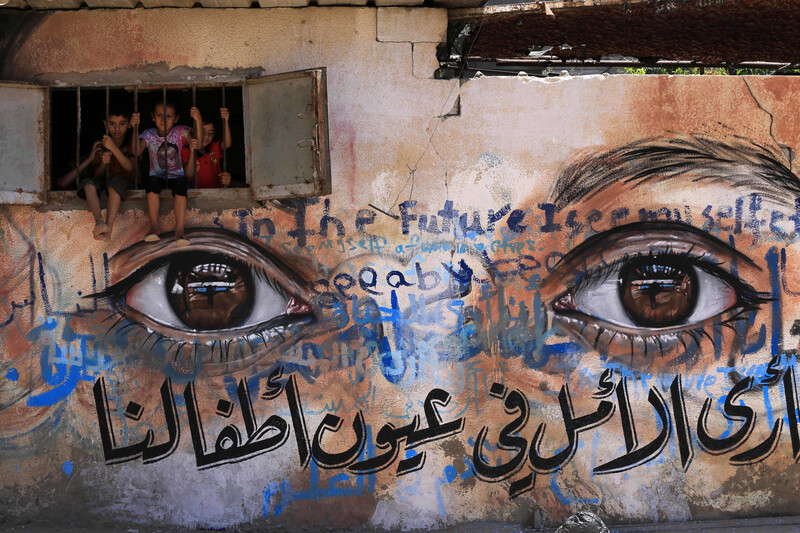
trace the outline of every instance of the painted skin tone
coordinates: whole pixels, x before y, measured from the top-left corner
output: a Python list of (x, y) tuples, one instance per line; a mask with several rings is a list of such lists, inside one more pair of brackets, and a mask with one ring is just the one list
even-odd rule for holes
[[(745, 377), (759, 374), (752, 368), (767, 365), (777, 353), (796, 353), (797, 337), (791, 330), (798, 306), (797, 294), (796, 241), (792, 234), (798, 180), (773, 166), (745, 167), (750, 162), (767, 156), (756, 150), (747, 162), (748, 145), (716, 147), (703, 138), (699, 141), (652, 143), (658, 155), (649, 161), (634, 158), (628, 168), (620, 161), (651, 148), (645, 144), (598, 159), (598, 163), (614, 163), (621, 171), (617, 173), (586, 165), (583, 172), (567, 173), (569, 185), (548, 199), (556, 205), (555, 221), (564, 225), (568, 213), (574, 210), (584, 228), (565, 244), (566, 227), (541, 245), (546, 249), (570, 253), (596, 235), (608, 235), (610, 213), (629, 213), (616, 227), (636, 227), (641, 217), (640, 209), (659, 213), (657, 223), (666, 225), (667, 209), (674, 227), (656, 234), (653, 223), (625, 241), (603, 237), (588, 255), (571, 255), (576, 260), (569, 279), (579, 270), (602, 272), (602, 265), (637, 261), (653, 265), (664, 265), (665, 249), (676, 255), (697, 258), (688, 263), (709, 268), (697, 281), (698, 291), (716, 295), (713, 304), (695, 304), (696, 317), (675, 321), (672, 327), (629, 326), (629, 317), (620, 317), (611, 312), (612, 302), (623, 304), (624, 291), (602, 291), (616, 276), (575, 287), (573, 283), (560, 284), (556, 275), (545, 281), (543, 295), (558, 332), (586, 348), (574, 366), (564, 365), (548, 371), (550, 390), (557, 390), (565, 381), (563, 374), (592, 368), (594, 379), (579, 387), (580, 380), (571, 379), (575, 413), (583, 414), (597, 409), (598, 401), (592, 397), (600, 370), (614, 364), (629, 371), (633, 377), (661, 375), (661, 383), (670, 383), (675, 375), (683, 375), (691, 431), (695, 434), (701, 408), (706, 400), (722, 398)], [(717, 458), (710, 458), (695, 445), (695, 458), (684, 478), (674, 474), (675, 455), (666, 454), (666, 467), (652, 463), (631, 471), (630, 482), (614, 484), (613, 477), (594, 476), (594, 492), (613, 491), (618, 501), (627, 501), (657, 478), (668, 484), (679, 477), (685, 493), (704, 490), (711, 478), (722, 487), (744, 474), (740, 467), (732, 467)], [(782, 418), (786, 404), (777, 385), (747, 393), (738, 399), (758, 411), (758, 416)], [(646, 399), (649, 388), (664, 386), (641, 382), (631, 388), (631, 397), (636, 404), (637, 431), (651, 431), (646, 437), (639, 435), (639, 445), (650, 442), (656, 432)], [(791, 447), (783, 440), (773, 457), (766, 458), (761, 475), (766, 478), (792, 464)], [(730, 273), (753, 289), (744, 292), (768, 297), (748, 307), (745, 296), (723, 282), (712, 281), (716, 273)], [(785, 252), (788, 265), (785, 272), (778, 275), (777, 300), (774, 304), (768, 256)], [(749, 449), (766, 440), (772, 426), (761, 418), (740, 451)], [(723, 434), (726, 420), (713, 409), (708, 423), (714, 436)], [(742, 202), (743, 224), (739, 229), (733, 220), (737, 200)], [(616, 455), (601, 449), (605, 459), (578, 467), (585, 472)], [(760, 211), (752, 217), (763, 222), (747, 223), (757, 193)], [(592, 213), (603, 214), (591, 231), (585, 223)], [(702, 145), (711, 146), (710, 157), (690, 151)], [(609, 427), (597, 430), (603, 437), (618, 443), (624, 439), (609, 436)], [(571, 291), (574, 304), (560, 305), (560, 296)], [(668, 156), (669, 145), (693, 156)], [(554, 446), (561, 435), (545, 437), (545, 446)], [(622, 283), (626, 270), (624, 266), (616, 275)], [(687, 387), (692, 378), (703, 386)], [(733, 161), (731, 165), (720, 165), (716, 159)], [(772, 221), (784, 236), (770, 229)], [(574, 497), (587, 497), (587, 493), (574, 492)], [(628, 315), (636, 315), (628, 304)], [(691, 159), (692, 165), (679, 164)], [(683, 218), (678, 224), (676, 212)]]
[[(750, 286), (747, 293), (769, 295), (770, 287), (765, 257), (776, 242), (786, 245), (792, 241), (768, 228), (771, 219), (777, 230), (790, 235), (794, 210), (793, 200), (798, 187), (797, 179), (777, 161), (773, 166), (759, 163), (770, 159), (770, 155), (746, 145), (713, 145), (709, 140), (701, 138), (639, 145), (615, 154), (619, 161), (632, 157), (630, 170), (618, 162), (621, 172), (589, 169), (571, 174), (570, 184), (552, 198), (562, 221), (569, 210), (575, 210), (578, 220), (583, 220), (592, 209), (607, 215), (627, 209), (628, 214), (619, 225), (634, 228), (641, 217), (636, 200), (650, 213), (659, 213), (657, 222), (628, 237), (625, 243), (605, 239), (589, 256), (577, 257), (579, 270), (591, 271), (625, 257), (656, 253), (637, 261), (655, 268), (664, 268), (680, 254), (698, 259), (684, 262), (673, 274), (690, 264), (705, 265), (708, 275), (692, 283), (698, 290), (716, 294), (715, 301), (697, 302), (694, 313), (681, 320), (666, 321), (659, 327), (643, 324), (633, 328), (627, 317), (616, 317), (609, 310), (608, 299), (616, 300), (616, 295), (601, 291), (600, 285), (572, 291), (577, 300), (578, 313), (588, 315), (564, 329), (581, 328), (582, 332), (571, 333), (607, 357), (618, 357), (631, 367), (654, 369), (669, 368), (672, 359), (678, 360), (686, 342), (698, 355), (716, 351), (719, 356), (730, 356), (731, 367), (741, 355), (739, 333), (746, 324), (741, 315), (730, 316), (747, 298), (718, 276), (733, 271), (734, 277)], [(752, 193), (761, 197), (757, 217), (766, 217), (767, 222), (754, 233), (750, 222), (737, 230), (730, 220), (718, 220), (713, 224), (702, 214), (709, 203), (713, 219), (725, 205), (734, 206), (738, 200), (742, 202), (745, 219), (753, 201)], [(682, 162), (681, 150), (693, 154), (693, 166), (671, 175), (659, 167)], [(670, 198), (654, 205), (646, 200), (667, 180), (670, 188)], [(709, 342), (713, 332), (712, 318), (716, 317), (732, 327), (717, 328), (715, 341)], [(761, 308), (756, 315), (763, 321), (769, 314), (766, 301), (750, 303)], [(657, 151), (661, 159), (637, 158), (637, 152), (650, 149)], [(781, 308), (794, 309), (791, 294), (781, 294)], [(700, 365), (713, 364), (707, 357), (700, 357), (691, 367), (696, 372)], [(668, 220), (678, 224), (657, 234), (656, 225), (664, 226)], [(705, 334), (695, 328), (696, 338), (685, 334), (694, 327), (704, 327)], [(558, 293), (562, 285), (545, 283), (545, 295), (550, 284)], [(714, 179), (720, 173), (730, 177), (724, 182)], [(673, 304), (662, 306), (659, 311), (671, 312)], [(602, 306), (591, 301), (595, 298), (606, 299)], [(633, 264), (634, 259), (623, 259), (624, 264)], [(548, 294), (552, 304), (557, 294)], [(686, 212), (695, 214), (691, 223)], [(601, 231), (598, 238), (611, 233)], [(600, 222), (597, 229), (609, 225)]]
[[(213, 123), (203, 124), (203, 131), (202, 140), (193, 139), (191, 143), (192, 157), (195, 151), (200, 151), (201, 156), (207, 151), (209, 146), (214, 140), (216, 131)], [(225, 148), (228, 149), (232, 147), (232, 140), (229, 123), (230, 114), (228, 108), (220, 108), (220, 116), (224, 125), (224, 132)], [(230, 185), (231, 179), (231, 174), (226, 172), (221, 172), (220, 177), (222, 185), (226, 187)], [(202, 150), (200, 148), (202, 142)]]
[[(156, 126), (159, 137), (164, 137), (168, 134), (180, 118), (173, 106), (166, 105), (166, 114), (164, 104), (155, 104), (151, 117)], [(187, 200), (186, 196), (174, 195), (174, 209), (176, 221), (174, 235), (176, 241), (185, 241), (184, 229)], [(147, 193), (148, 216), (152, 235), (159, 235), (161, 230), (158, 218), (160, 203), (159, 195), (155, 193)], [(193, 179), (195, 170), (195, 155), (193, 150), (184, 170), (187, 179)], [(199, 109), (192, 106), (190, 113), (195, 123), (195, 131), (201, 131), (203, 127)], [(138, 142), (138, 137), (134, 135), (134, 152), (139, 158), (146, 148), (146, 144)], [(133, 113), (130, 125), (137, 127), (140, 123), (140, 113)]]
[[(541, 453), (555, 452), (564, 443), (563, 424), (553, 412), (559, 406), (555, 394), (568, 382), (576, 416), (582, 416), (597, 409), (598, 401), (591, 397), (597, 386), (597, 376), (604, 367), (602, 350), (616, 362), (631, 371), (633, 376), (648, 376), (659, 372), (682, 373), (688, 377), (709, 370), (708, 375), (717, 377), (716, 384), (703, 383), (707, 390), (686, 384), (686, 403), (692, 425), (697, 422), (699, 410), (706, 398), (720, 398), (730, 390), (732, 375), (717, 372), (716, 367), (743, 368), (740, 349), (734, 332), (728, 328), (722, 328), (719, 346), (720, 359), (716, 359), (711, 340), (698, 336), (697, 358), (677, 361), (677, 354), (686, 350), (683, 344), (665, 339), (662, 353), (651, 334), (644, 340), (638, 339), (624, 343), (622, 333), (613, 338), (608, 327), (601, 334), (597, 325), (590, 324), (583, 328), (563, 328), (573, 341), (584, 341), (585, 350), (574, 357), (553, 357), (550, 363), (541, 368), (532, 368), (522, 356), (499, 360), (489, 346), (479, 360), (493, 380), (494, 361), (503, 362), (502, 373), (508, 379), (509, 387), (520, 388), (532, 402), (530, 421), (521, 435), (529, 440), (540, 421), (549, 421)], [(529, 214), (523, 222), (533, 231), (529, 233), (538, 246), (530, 254), (543, 265), (549, 253), (556, 251), (568, 255), (589, 239), (592, 234), (610, 231), (610, 213), (623, 208), (630, 212), (619, 226), (631, 224), (639, 220), (638, 209), (654, 211), (669, 206), (674, 221), (676, 207), (686, 223), (685, 206), (691, 207), (694, 227), (725, 242), (733, 235), (737, 249), (752, 259), (755, 268), (738, 259), (738, 275), (760, 292), (769, 291), (769, 275), (764, 258), (773, 243), (764, 238), (753, 246), (753, 234), (746, 225), (739, 234), (734, 232), (731, 216), (721, 222), (730, 230), (703, 230), (703, 210), (708, 203), (714, 207), (710, 215), (715, 218), (717, 210), (734, 204), (739, 197), (745, 197), (744, 212), (748, 207), (748, 194), (752, 192), (768, 193), (759, 180), (751, 179), (736, 183), (731, 180), (714, 182), (713, 175), (698, 181), (698, 176), (687, 172), (669, 180), (665, 194), (664, 179), (637, 184), (621, 180), (608, 184), (604, 190), (594, 185), (592, 195), (561, 202), (556, 196), (532, 195), (526, 206), (515, 202), (514, 207), (540, 213), (537, 203), (552, 202), (558, 205), (554, 220), (563, 227), (560, 232), (538, 233), (538, 227), (544, 223)], [(727, 466), (726, 457), (709, 457), (698, 452), (687, 476), (673, 466), (678, 463), (677, 452), (666, 451), (660, 456), (666, 459), (663, 463), (653, 462), (633, 470), (630, 479), (622, 483), (618, 475), (589, 477), (592, 468), (622, 453), (618, 448), (624, 441), (617, 426), (620, 417), (616, 415), (611, 422), (580, 436), (583, 447), (565, 467), (565, 474), (542, 478), (569, 489), (571, 498), (593, 498), (600, 494), (615, 495), (607, 506), (617, 512), (626, 502), (635, 501), (636, 491), (653, 483), (678, 483), (702, 495), (713, 478), (715, 488), (748, 470)], [(343, 264), (342, 269), (359, 268), (359, 258), (329, 249), (319, 252), (320, 263), (327, 269), (324, 274), (301, 254), (295, 257), (275, 246), (280, 257), (310, 281), (323, 275), (330, 281), (336, 276), (335, 264)], [(651, 379), (631, 379), (630, 386), (640, 444), (647, 444), (656, 431), (657, 419), (645, 397), (650, 386), (665, 387)], [(369, 380), (356, 390), (345, 375), (347, 370), (334, 365), (325, 373), (323, 383), (305, 388), (326, 398), (344, 398), (346, 404), (362, 393)], [(580, 256), (581, 262), (572, 272), (580, 270), (584, 264), (590, 267), (619, 259), (621, 250), (630, 255), (641, 254), (652, 248), (663, 250), (664, 246), (653, 243), (652, 235), (642, 231), (641, 238), (623, 251), (618, 243), (613, 248), (606, 239), (591, 257)], [(673, 252), (684, 253), (695, 247), (689, 256), (698, 257), (704, 253), (723, 262), (718, 266), (725, 271), (734, 256), (707, 246), (704, 250), (702, 236), (673, 228), (671, 238)], [(510, 418), (502, 411), (482, 411), (481, 417), (470, 417), (469, 425), (455, 441), (464, 442), (469, 435), (475, 435), (488, 420), (498, 420), (491, 433), (493, 439)], [(142, 365), (138, 372), (140, 390), (123, 390), (119, 397), (141, 399), (143, 390), (157, 391), (165, 376)], [(766, 200), (764, 208), (780, 210), (786, 217), (778, 225), (789, 233), (792, 223), (788, 218), (794, 213), (791, 191), (776, 191), (775, 198), (785, 198), (787, 202)], [(762, 393), (755, 391), (746, 396), (747, 403), (759, 411), (759, 425), (745, 447), (761, 442), (770, 426), (764, 421), (764, 405), (756, 403)], [(531, 291), (526, 290), (528, 283), (518, 278), (509, 278), (504, 288), (507, 302), (513, 293), (517, 302), (532, 303)], [(782, 468), (782, 474), (793, 459), (782, 455), (791, 448), (785, 428), (779, 451), (767, 464)], [(557, 309), (552, 300), (564, 292), (553, 277), (544, 283), (552, 292), (543, 291), (543, 299), (551, 316)], [(293, 214), (267, 210), (255, 212), (253, 218), (269, 215), (279, 227), (294, 227)], [(764, 305), (747, 335), (747, 342), (753, 344), (762, 324), (769, 326), (770, 308)], [(793, 318), (792, 310), (797, 308), (797, 299), (781, 294), (781, 306), (788, 311), (783, 318), (787, 334)], [(84, 433), (97, 437), (96, 418), (90, 401), (87, 412), (76, 419), (88, 421)], [(793, 246), (778, 244), (785, 247), (789, 257), (788, 286), (797, 291), (797, 269), (792, 269), (794, 257)], [(765, 346), (757, 352), (747, 354), (744, 363), (765, 364), (770, 358), (769, 347)], [(565, 219), (572, 209), (585, 227), (572, 238)], [(389, 307), (387, 286), (383, 284), (376, 289), (384, 294), (375, 298), (379, 306)], [(397, 290), (400, 303), (407, 301), (407, 294), (417, 294), (418, 288), (404, 287)], [(434, 270), (441, 261), (432, 256), (422, 263), (422, 271)], [(546, 499), (542, 505), (555, 514), (567, 506)], [(489, 398), (481, 391), (476, 398), (495, 410), (501, 403)], [(592, 439), (596, 435), (601, 444), (597, 449), (597, 462), (590, 462)], [(384, 270), (405, 268), (386, 257), (381, 263)], [(479, 482), (475, 487), (476, 493), (488, 496), (491, 485)], [(590, 230), (586, 222), (595, 210), (603, 215)], [(323, 345), (325, 334), (307, 334), (306, 340)], [(484, 307), (477, 300), (478, 290), (473, 290), (464, 303)], [(212, 216), (198, 215), (198, 226), (212, 226)], [(279, 361), (290, 356), (287, 348), (273, 351)], [(224, 391), (221, 381), (206, 379), (203, 383), (210, 388), (215, 386)], [(714, 426), (724, 419), (716, 410), (710, 415)], [(695, 339), (685, 335), (684, 340), (690, 351), (695, 349)], [(132, 345), (139, 346), (148, 337), (145, 329)], [(238, 220), (227, 213), (226, 224), (234, 228)], [(185, 435), (180, 445), (182, 453), (189, 453)], [(503, 260), (503, 250), (491, 255), (492, 260)], [(780, 398), (773, 394), (773, 408), (780, 409)], [(568, 337), (555, 335), (549, 342), (563, 342)], [(465, 393), (455, 398), (461, 406), (468, 399)], [(309, 242), (317, 246), (323, 238), (313, 235)], [(397, 394), (392, 385), (385, 385), (386, 394)], [(606, 318), (606, 307), (598, 309), (597, 317)], [(322, 206), (315, 206), (309, 211), (318, 217)], [(478, 262), (465, 257), (472, 268), (478, 268)], [(585, 369), (590, 377), (581, 382), (579, 378)], [(152, 338), (140, 352), (145, 353), (153, 343)], [(106, 313), (97, 313), (96, 322), (106, 318)], [(203, 240), (192, 238), (192, 246), (199, 246)], [(216, 399), (221, 396), (207, 392), (206, 397)], [(210, 428), (209, 435), (216, 435), (219, 428)], [(108, 327), (104, 325), (96, 327), (102, 334)], [(442, 260), (457, 262), (458, 257), (448, 257)], [(244, 345), (241, 358), (250, 353)], [(760, 230), (766, 234), (769, 226), (765, 224)], [(212, 416), (214, 407), (210, 405), (207, 412)], [(582, 305), (581, 297), (576, 297), (578, 307)], [(714, 337), (713, 324), (707, 330)], [(505, 228), (506, 218), (497, 228)], [(372, 260), (373, 256), (365, 256), (362, 261)], [(112, 263), (111, 276), (117, 275)], [(178, 356), (183, 357), (189, 350), (185, 349)], [(518, 304), (510, 309), (517, 314)], [(353, 220), (344, 220), (348, 228)], [(630, 330), (631, 336), (642, 337)], [(422, 325), (421, 330), (434, 327)], [(676, 242), (687, 244), (679, 248)], [(316, 414), (315, 423), (322, 417)], [(636, 353), (630, 354), (631, 345)], [(475, 274), (485, 279), (485, 274)]]

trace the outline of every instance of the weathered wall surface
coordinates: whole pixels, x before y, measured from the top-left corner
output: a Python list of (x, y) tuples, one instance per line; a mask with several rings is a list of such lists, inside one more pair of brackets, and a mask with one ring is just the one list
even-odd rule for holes
[(136, 208), (123, 213), (110, 244), (91, 240), (92, 217), (86, 212), (4, 207), (0, 221), (0, 518), (9, 521), (226, 526), (247, 522), (418, 529), (481, 519), (530, 524), (535, 513), (554, 525), (579, 508), (593, 510), (612, 523), (796, 514), (800, 444), (796, 383), (798, 190), (787, 156), (800, 149), (799, 83), (792, 78), (684, 77), (598, 77), (571, 79), (482, 78), (465, 82), (432, 80), (435, 46), (446, 28), (443, 11), (351, 9), (66, 12), (9, 16), (1, 71), (5, 78), (23, 81), (157, 80), (195, 69), (263, 69), (264, 74), (327, 66), (333, 189), (328, 197), (216, 212), (190, 204), (190, 247), (140, 242), (147, 230), (146, 214)]

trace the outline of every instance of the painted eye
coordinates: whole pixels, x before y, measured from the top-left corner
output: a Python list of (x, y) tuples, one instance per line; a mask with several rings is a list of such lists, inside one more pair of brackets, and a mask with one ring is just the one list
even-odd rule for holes
[(143, 327), (152, 334), (181, 343), (226, 345), (237, 339), (251, 345), (256, 340), (266, 345), (273, 338), (284, 339), (291, 330), (314, 321), (310, 294), (302, 280), (264, 250), (255, 246), (236, 234), (218, 230), (189, 231), (189, 247), (178, 248), (172, 240), (166, 239), (156, 243), (139, 243), (115, 255), (110, 262), (111, 284), (105, 291), (91, 296), (95, 298), (108, 297), (123, 319)]
[(626, 260), (609, 267), (596, 279), (579, 285), (554, 303), (554, 309), (576, 311), (620, 327), (632, 328), (662, 329), (699, 323), (725, 312), (735, 306), (738, 300), (737, 291), (731, 283), (724, 281), (722, 272), (713, 272), (714, 267), (681, 255), (647, 255)]
[[(553, 313), (554, 325), (583, 344), (607, 354), (632, 356), (641, 351), (646, 355), (651, 350), (666, 352), (680, 345), (684, 347), (684, 353), (698, 353), (701, 338), (722, 338), (721, 330), (710, 333), (714, 326), (727, 325), (729, 331), (739, 333), (734, 323), (746, 321), (749, 313), (757, 311), (762, 303), (770, 301), (770, 294), (759, 292), (744, 280), (762, 278), (761, 269), (746, 256), (716, 238), (685, 224), (662, 222), (647, 222), (618, 227), (592, 237), (566, 255), (544, 282), (542, 294)], [(687, 349), (687, 339), (695, 343)]]
[(150, 272), (128, 290), (123, 302), (127, 307), (149, 317), (153, 321), (166, 327), (198, 333), (226, 333), (254, 329), (264, 329), (273, 320), (310, 312), (310, 307), (301, 305), (297, 298), (290, 296), (277, 284), (260, 271), (241, 261), (221, 253), (188, 252), (169, 255), (169, 263)]

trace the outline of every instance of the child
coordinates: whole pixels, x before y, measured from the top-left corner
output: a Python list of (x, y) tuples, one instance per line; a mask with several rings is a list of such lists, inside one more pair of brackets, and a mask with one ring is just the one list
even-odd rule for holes
[[(87, 200), (88, 206), (95, 219), (93, 234), (95, 239), (109, 241), (121, 201), (126, 195), (132, 184), (134, 165), (131, 152), (125, 144), (125, 139), (131, 124), (131, 113), (122, 106), (116, 106), (109, 109), (108, 120), (102, 120), (109, 135), (104, 135), (102, 140), (94, 143), (90, 156), (83, 161), (79, 167), (59, 179), (58, 186), (66, 186), (88, 167), (88, 176), (81, 178), (78, 183), (78, 196)], [(107, 190), (108, 200), (106, 218), (104, 222), (102, 215), (99, 196), (103, 190)], [(108, 177), (106, 180), (106, 168), (108, 168)]]
[[(102, 141), (100, 140), (94, 143), (89, 155), (81, 162), (77, 169), (73, 168), (68, 172), (56, 180), (55, 188), (58, 190), (66, 190), (72, 188), (71, 186), (79, 177), (94, 160), (97, 154), (98, 153), (102, 153)], [(74, 167), (75, 161), (71, 159), (69, 166)]]
[[(176, 124), (179, 118), (175, 102), (157, 102), (151, 115), (156, 127), (142, 132), (139, 138), (144, 140), (135, 151), (139, 158), (146, 147), (149, 153), (150, 167), (146, 190), (148, 213), (151, 230), (145, 237), (145, 242), (154, 242), (160, 240), (160, 228), (158, 220), (159, 210), (159, 195), (164, 187), (170, 187), (174, 200), (174, 209), (176, 221), (174, 235), (177, 246), (187, 246), (189, 242), (184, 235), (184, 225), (187, 200), (188, 178), (194, 177), (195, 156), (192, 151), (184, 169), (180, 157), (181, 150), (190, 143), (191, 127)], [(191, 115), (195, 122), (195, 131), (202, 131), (202, 123), (199, 111), (196, 107), (191, 107)], [(135, 126), (140, 123), (140, 114), (134, 113), (131, 123)]]
[(223, 141), (215, 140), (215, 125), (211, 123), (203, 123), (202, 140), (192, 139), (191, 144), (191, 150), (185, 147), (182, 153), (182, 160), (187, 167), (191, 152), (199, 152), (196, 160), (197, 166), (196, 187), (201, 188), (218, 188), (230, 185), (231, 177), (230, 173), (221, 172), (220, 162), (224, 155), (223, 142), (226, 150), (232, 147), (232, 141), (229, 123), (229, 110), (223, 107), (219, 109), (223, 125)]

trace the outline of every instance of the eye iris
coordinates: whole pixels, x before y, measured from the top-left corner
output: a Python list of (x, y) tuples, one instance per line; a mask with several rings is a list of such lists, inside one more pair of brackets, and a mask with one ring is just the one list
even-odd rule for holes
[(693, 267), (680, 261), (654, 258), (643, 258), (628, 262), (621, 268), (619, 283), (620, 297), (624, 308), (630, 319), (639, 326), (657, 328), (673, 326), (681, 324), (690, 316), (696, 304), (698, 289), (697, 277)]
[(254, 303), (254, 280), (247, 266), (229, 258), (210, 257), (209, 256), (174, 260), (167, 273), (166, 283), (168, 300), (178, 318), (187, 326), (197, 331), (233, 328), (242, 325), (252, 311)]

